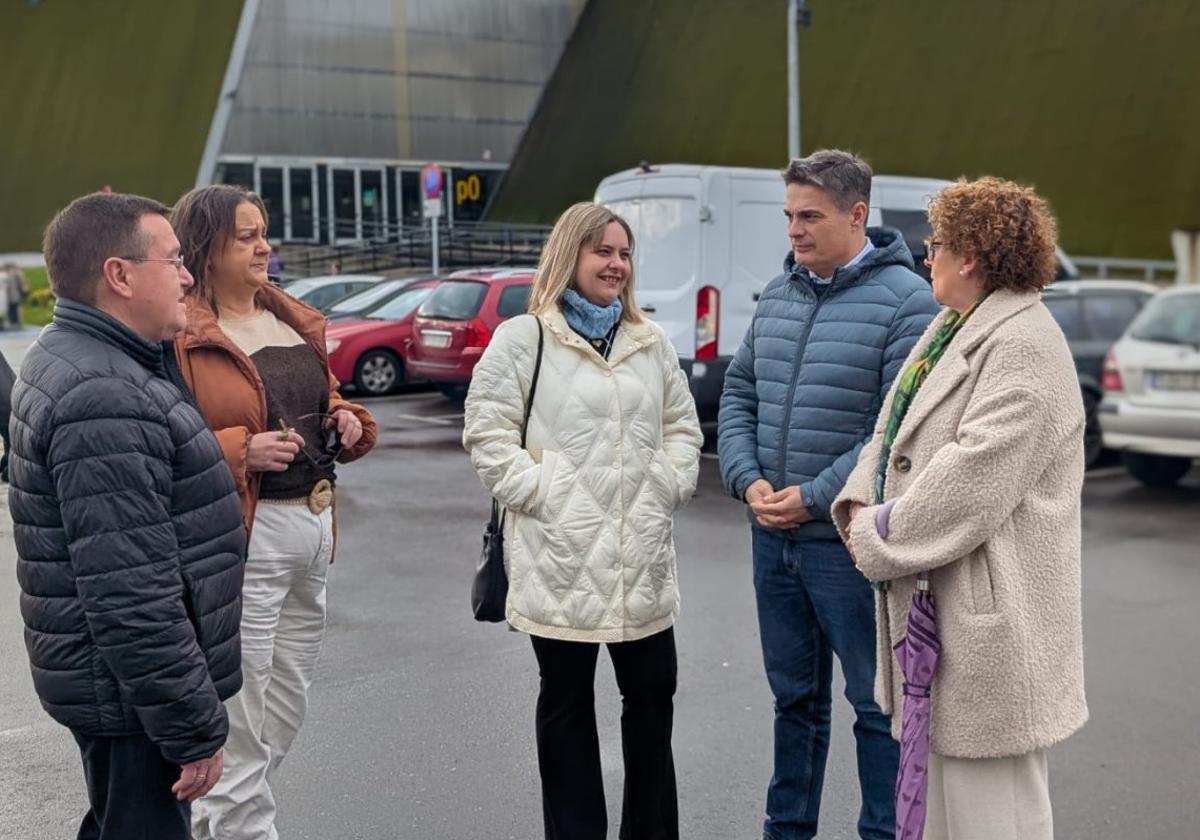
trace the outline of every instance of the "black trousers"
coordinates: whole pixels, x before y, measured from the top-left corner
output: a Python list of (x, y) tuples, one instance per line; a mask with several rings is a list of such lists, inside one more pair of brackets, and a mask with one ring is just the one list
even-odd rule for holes
[[(606, 840), (607, 818), (594, 704), (595, 670), (600, 644), (531, 638), (542, 678), (536, 713), (536, 731), (546, 840)], [(623, 701), (621, 723), (625, 776), (620, 834), (621, 840), (678, 840), (678, 803), (671, 742), (677, 662), (673, 628), (642, 640), (607, 644)]]
[(190, 803), (177, 801), (170, 788), (180, 777), (180, 768), (164, 759), (158, 748), (146, 736), (94, 737), (73, 732), (81, 753), (90, 807), (79, 829), (78, 840), (188, 840), (190, 833)]

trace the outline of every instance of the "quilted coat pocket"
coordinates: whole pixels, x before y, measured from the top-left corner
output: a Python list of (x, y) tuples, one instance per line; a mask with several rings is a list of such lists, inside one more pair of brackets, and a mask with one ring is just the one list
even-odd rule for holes
[(659, 450), (658, 459), (659, 466), (664, 476), (664, 480), (668, 491), (668, 497), (672, 511), (677, 510), (682, 505), (678, 476), (665, 451)]
[(986, 543), (970, 555), (968, 566), (971, 589), (973, 608), (974, 614), (991, 614), (997, 612), (993, 575), (990, 559)]
[(198, 607), (198, 595), (196, 583), (187, 572), (182, 572), (181, 577), (183, 586), (184, 604), (187, 617), (195, 632), (197, 644), (203, 649), (206, 641), (202, 622), (198, 618), (200, 611)]
[(562, 459), (558, 452), (551, 450), (543, 450), (540, 468), (537, 491), (532, 511), (535, 517), (546, 521), (552, 486), (556, 475), (559, 470), (559, 464)]

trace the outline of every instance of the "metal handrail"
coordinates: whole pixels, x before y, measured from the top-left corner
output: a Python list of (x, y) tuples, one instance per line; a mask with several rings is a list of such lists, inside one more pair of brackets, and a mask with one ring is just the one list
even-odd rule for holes
[[(284, 245), (280, 250), (286, 276), (306, 276), (328, 272), (335, 260), (343, 273), (362, 273), (428, 266), (432, 263), (432, 234), (429, 226), (382, 225), (378, 240), (328, 245)], [(452, 227), (443, 220), (439, 228), (439, 262), (446, 270), (483, 265), (492, 266), (528, 265), (536, 263), (551, 226), (457, 221)]]
[(1072, 260), (1085, 276), (1093, 276), (1100, 279), (1115, 278), (1138, 278), (1151, 283), (1173, 281), (1177, 270), (1176, 263), (1168, 260), (1153, 260), (1109, 257), (1081, 256), (1072, 256)]

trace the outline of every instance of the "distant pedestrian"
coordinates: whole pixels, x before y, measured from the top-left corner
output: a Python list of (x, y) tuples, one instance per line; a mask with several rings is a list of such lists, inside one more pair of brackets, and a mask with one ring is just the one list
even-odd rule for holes
[(35, 689), (47, 713), (71, 730), (80, 750), (90, 807), (77, 834), (83, 840), (142, 837), (188, 839), (190, 804), (220, 780), (228, 724), (223, 702), (241, 688), (238, 621), (245, 536), (237, 493), (217, 442), (186, 392), (163, 343), (184, 325), (183, 294), (192, 283), (162, 204), (138, 196), (98, 193), (78, 199), (56, 215), (45, 232), (44, 251), (52, 290), (57, 298), (53, 319), (26, 354), (12, 397), (13, 452), (9, 496), (18, 560), (22, 616)]
[(7, 316), (9, 312), (10, 300), (9, 292), (12, 287), (11, 279), (11, 272), (7, 269), (0, 273), (0, 332), (7, 328)]
[(272, 250), (267, 262), (267, 272), (269, 276), (279, 277), (285, 267), (282, 257), (276, 250)]
[(774, 771), (766, 796), (765, 840), (791, 840), (816, 836), (830, 731), (833, 654), (839, 659), (856, 720), (854, 726), (861, 809), (857, 830), (864, 840), (884, 840), (893, 836), (893, 795), (899, 752), (889, 733), (889, 721), (873, 698), (876, 665), (871, 588), (855, 568), (830, 518), (830, 509), (874, 424), (879, 407), (907, 353), (937, 311), (927, 283), (912, 271), (914, 261), (900, 234), (891, 228), (867, 228), (872, 172), (866, 162), (844, 151), (821, 151), (791, 162), (784, 174), (786, 231), (792, 245), (780, 274), (763, 289), (749, 332), (728, 369), (720, 406), (718, 448), (724, 486), (735, 498), (746, 501), (752, 530), (753, 574), (764, 663), (775, 702)]
[(230, 720), (225, 776), (193, 812), (193, 836), (198, 840), (259, 840), (276, 837), (276, 804), (270, 784), (306, 717), (309, 691), (325, 635), (327, 576), (334, 552), (336, 465), (360, 458), (374, 446), (377, 428), (369, 411), (340, 397), (325, 354), (325, 318), (267, 282), (267, 217), (260, 197), (237, 186), (217, 185), (193, 190), (181, 198), (171, 214), (184, 256), (196, 282), (186, 298), (187, 326), (176, 338), (176, 351), (184, 377), (221, 445), (236, 481), (250, 540), (244, 575), (242, 626), (243, 689), (227, 703)]
[(994, 177), (949, 186), (934, 197), (929, 211), (933, 232), (927, 248), (934, 295), (945, 307), (918, 343), (887, 398), (872, 437), (834, 507), (834, 516), (864, 576), (888, 584), (877, 593), (878, 696), (899, 738), (906, 683), (892, 649), (905, 633), (917, 577), (925, 575), (935, 606), (942, 655), (932, 679), (931, 743), (925, 840), (1051, 840), (1053, 832), (1045, 750), (1079, 729), (1089, 716), (1084, 694), (1081, 606), (1081, 494), (1084, 466), (1084, 414), (1071, 352), (1059, 327), (1039, 298), (1041, 290), (1055, 278), (1055, 223), (1044, 201), (1032, 190)]
[(4, 289), (8, 320), (13, 327), (20, 327), (21, 323), (20, 308), (22, 302), (26, 299), (28, 291), (23, 272), (15, 263), (10, 263), (5, 267), (6, 271), (4, 275)]
[[(600, 205), (574, 204), (559, 218), (542, 253), (527, 315), (502, 323), (476, 367), (466, 402), (464, 444), (483, 483), (506, 509), (505, 545), (508, 576), (507, 623), (530, 635), (542, 678), (535, 716), (545, 833), (547, 840), (603, 840), (607, 835), (607, 817), (594, 705), (595, 671), (600, 645), (606, 642), (624, 704), (621, 721), (625, 779), (620, 837), (629, 840), (674, 840), (679, 837), (676, 787), (671, 738), (677, 665), (673, 626), (680, 607), (672, 519), (691, 497), (697, 481), (701, 435), (693, 399), (673, 348), (661, 327), (645, 319), (634, 298), (631, 230), (625, 221)], [(540, 372), (526, 428), (524, 412), (540, 350)]]

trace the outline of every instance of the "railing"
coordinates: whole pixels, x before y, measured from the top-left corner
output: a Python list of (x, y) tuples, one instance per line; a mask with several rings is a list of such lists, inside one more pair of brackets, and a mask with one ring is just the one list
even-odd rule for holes
[[(335, 262), (339, 273), (374, 273), (407, 268), (426, 268), (432, 265), (432, 235), (429, 226), (392, 226), (383, 229), (377, 238), (363, 242), (319, 246), (285, 245), (280, 252), (284, 265), (284, 277), (308, 276), (332, 273)], [(550, 226), (489, 223), (456, 222), (452, 228), (443, 221), (439, 229), (439, 263), (443, 271), (479, 266), (523, 266), (536, 264), (550, 230)]]
[[(393, 226), (383, 226), (378, 237), (365, 241), (331, 245), (284, 245), (281, 250), (285, 265), (284, 274), (289, 277), (308, 276), (331, 273), (331, 265), (336, 262), (341, 273), (367, 273), (388, 272), (406, 268), (427, 268), (432, 265), (431, 230), (428, 226)], [(468, 222), (456, 222), (452, 228), (442, 220), (439, 230), (439, 262), (444, 271), (477, 266), (516, 266), (535, 265), (551, 228), (545, 225)], [(1160, 284), (1174, 282), (1176, 267), (1173, 261), (1105, 257), (1071, 256), (1083, 277), (1137, 279)]]
[(1072, 255), (1071, 259), (1080, 270), (1081, 276), (1091, 278), (1137, 279), (1152, 283), (1169, 283), (1175, 281), (1176, 265), (1173, 261), (1131, 259), (1121, 258), (1076, 256)]

